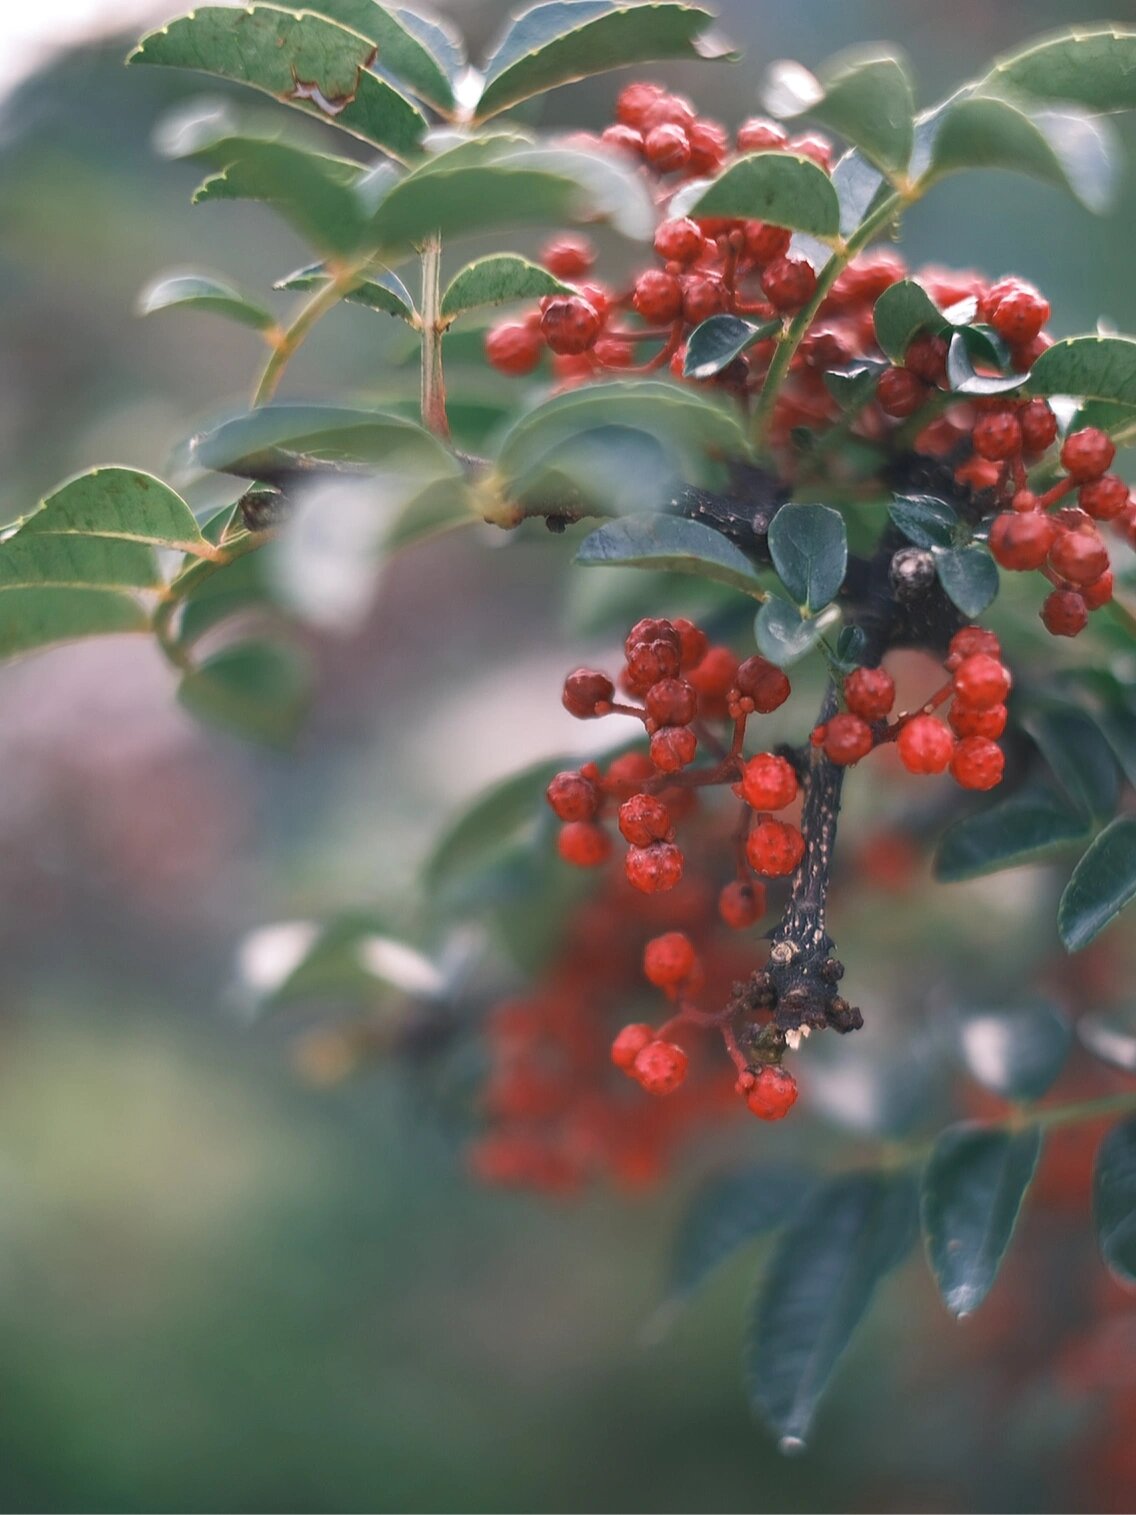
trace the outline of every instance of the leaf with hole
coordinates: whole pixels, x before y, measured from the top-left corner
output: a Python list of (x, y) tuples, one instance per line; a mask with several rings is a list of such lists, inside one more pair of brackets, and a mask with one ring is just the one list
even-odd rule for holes
[(1136, 896), (1136, 815), (1123, 815), (1118, 817), (1097, 836), (1077, 864), (1061, 898), (1058, 911), (1058, 929), (1063, 943), (1069, 952), (1079, 951), (1091, 943)]
[(906, 1259), (918, 1234), (918, 1196), (913, 1179), (903, 1171), (842, 1173), (818, 1188), (780, 1237), (757, 1294), (745, 1345), (745, 1373), (750, 1405), (781, 1439), (782, 1450), (799, 1450), (809, 1434), (817, 1406), (840, 1359), (870, 1307), (880, 1282)]
[(683, 210), (693, 218), (722, 217), (755, 219), (825, 238), (839, 233), (840, 207), (831, 179), (815, 162), (789, 152), (770, 151), (748, 154), (736, 159)]
[(1136, 1285), (1136, 1121), (1129, 1121), (1111, 1128), (1102, 1142), (1097, 1154), (1093, 1179), (1093, 1213), (1101, 1255), (1110, 1271), (1125, 1284)]
[(402, 158), (419, 146), (428, 123), (416, 107), (392, 86), (369, 70), (376, 54), (375, 42), (311, 12), (294, 13), (265, 4), (242, 8), (204, 6), (146, 35), (126, 60), (130, 63), (162, 65), (199, 70), (254, 87)]
[(602, 526), (585, 538), (576, 555), (576, 561), (584, 566), (607, 565), (644, 567), (657, 570), (688, 573), (724, 584), (756, 598), (764, 598), (764, 592), (755, 568), (737, 546), (707, 525), (681, 517), (654, 514), (618, 520)]
[(479, 122), (549, 89), (619, 67), (664, 59), (730, 58), (737, 55), (713, 29), (714, 16), (699, 7), (662, 0), (628, 6), (611, 0), (553, 0), (537, 5), (514, 18), (485, 65), (485, 85), (474, 116)]
[(769, 526), (767, 540), (774, 565), (786, 589), (796, 604), (814, 612), (821, 610), (833, 600), (842, 585), (847, 567), (847, 532), (840, 512), (824, 505), (804, 503), (788, 503), (777, 512)]
[(276, 323), (276, 318), (268, 309), (226, 282), (207, 275), (185, 274), (164, 277), (148, 285), (138, 298), (139, 314), (146, 315), (169, 309), (186, 308), (214, 313), (261, 331), (270, 330)]
[(1035, 1126), (1015, 1132), (973, 1124), (963, 1124), (948, 1128), (937, 1140), (923, 1176), (921, 1198), (922, 1225), (928, 1260), (947, 1310), (959, 1317), (972, 1313), (984, 1301), (995, 1280), (1014, 1231), (1024, 1197), (1033, 1178), (1041, 1148), (1041, 1131)]

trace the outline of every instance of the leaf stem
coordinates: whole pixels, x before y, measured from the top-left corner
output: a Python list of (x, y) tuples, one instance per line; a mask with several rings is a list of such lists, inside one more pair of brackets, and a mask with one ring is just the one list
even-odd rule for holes
[(335, 268), (328, 264), (330, 278), (302, 307), (293, 322), (282, 330), (253, 392), (252, 405), (257, 407), (268, 403), (274, 396), (286, 367), (318, 322), (356, 287), (369, 259), (362, 262)]
[(421, 414), (423, 425), (440, 438), (448, 438), (450, 431), (447, 413), (443, 364), (443, 346), (445, 326), (441, 316), (441, 240), (434, 236), (423, 246), (421, 263), (422, 277), (421, 300), (422, 344), (421, 382)]

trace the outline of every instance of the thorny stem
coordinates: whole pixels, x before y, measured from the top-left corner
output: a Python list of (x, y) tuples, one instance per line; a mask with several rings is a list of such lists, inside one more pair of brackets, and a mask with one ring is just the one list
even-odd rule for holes
[(421, 414), (423, 425), (437, 436), (448, 439), (450, 431), (447, 413), (443, 365), (443, 344), (445, 327), (441, 317), (441, 242), (436, 236), (423, 245), (421, 262), (422, 282), (421, 288), (422, 350), (421, 379)]

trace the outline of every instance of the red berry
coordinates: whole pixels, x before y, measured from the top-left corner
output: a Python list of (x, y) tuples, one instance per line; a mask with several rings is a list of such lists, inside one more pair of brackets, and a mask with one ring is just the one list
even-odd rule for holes
[(624, 1071), (629, 1072), (639, 1052), (655, 1038), (652, 1027), (644, 1023), (631, 1023), (623, 1027), (612, 1042), (610, 1056), (613, 1064)]
[(756, 263), (764, 265), (785, 256), (791, 243), (792, 233), (790, 229), (755, 220), (749, 220), (744, 223), (745, 248), (747, 255)]
[(737, 149), (739, 153), (780, 150), (784, 148), (789, 136), (780, 125), (773, 121), (765, 118), (754, 117), (746, 120), (738, 129), (736, 136)]
[(677, 638), (636, 645), (628, 654), (625, 672), (627, 686), (634, 693), (645, 695), (648, 689), (661, 679), (675, 677), (679, 671), (680, 655)]
[(966, 737), (959, 741), (951, 758), (950, 769), (957, 782), (964, 788), (979, 790), (989, 790), (1001, 781), (1004, 769), (1004, 754), (995, 742), (984, 737), (976, 735)]
[(629, 883), (642, 893), (649, 894), (670, 891), (682, 880), (684, 866), (684, 857), (680, 849), (671, 842), (660, 841), (647, 846), (630, 848), (625, 858), (625, 871)]
[(659, 1095), (668, 1095), (680, 1087), (686, 1075), (688, 1063), (688, 1057), (684, 1050), (674, 1043), (654, 1040), (647, 1043), (638, 1053), (632, 1065), (632, 1075), (647, 1092)]
[(533, 329), (528, 323), (520, 321), (506, 321), (491, 327), (485, 335), (484, 348), (487, 361), (500, 372), (514, 376), (529, 374), (538, 364), (542, 354), (543, 343), (539, 328)]
[(541, 330), (550, 349), (557, 354), (576, 355), (584, 352), (593, 346), (601, 328), (601, 321), (596, 309), (586, 300), (579, 295), (566, 296), (554, 295), (546, 298), (542, 303)]
[(744, 660), (736, 669), (735, 685), (741, 694), (752, 701), (755, 711), (763, 714), (772, 712), (783, 704), (791, 692), (790, 681), (785, 673), (763, 657), (755, 655)]
[(638, 648), (663, 643), (671, 645), (677, 654), (679, 647), (678, 634), (672, 622), (661, 618), (644, 617), (635, 623), (628, 632), (624, 644), (624, 652), (628, 657)]
[(1085, 600), (1082, 595), (1072, 590), (1055, 590), (1045, 601), (1040, 614), (1046, 629), (1054, 636), (1074, 637), (1084, 630), (1088, 620), (1088, 613)]
[(805, 842), (801, 831), (792, 824), (774, 820), (767, 820), (761, 822), (750, 831), (746, 843), (746, 857), (756, 873), (770, 877), (786, 876), (794, 871), (804, 856)]
[(676, 172), (686, 167), (691, 158), (691, 146), (686, 132), (681, 126), (673, 124), (662, 124), (649, 129), (644, 138), (644, 154), (648, 162), (661, 173)]
[(904, 356), (904, 368), (928, 384), (937, 385), (945, 382), (948, 345), (944, 338), (931, 333), (923, 333), (915, 338), (909, 345)]
[(563, 826), (558, 837), (558, 851), (564, 861), (577, 867), (596, 867), (606, 862), (611, 850), (611, 839), (601, 826), (588, 821), (573, 821)]
[(576, 718), (591, 718), (607, 712), (596, 707), (607, 705), (613, 698), (615, 691), (611, 680), (603, 672), (581, 668), (569, 674), (565, 681), (562, 698), (565, 708)]
[(764, 885), (744, 880), (734, 880), (724, 886), (719, 895), (718, 912), (724, 923), (734, 929), (746, 929), (763, 916), (766, 910), (766, 891)]
[(726, 295), (720, 279), (700, 274), (686, 277), (683, 282), (683, 317), (689, 324), (696, 325), (713, 315), (723, 312), (726, 306)]
[(1065, 439), (1060, 455), (1062, 465), (1068, 474), (1079, 483), (1086, 483), (1099, 478), (1111, 467), (1116, 449), (1107, 433), (1097, 428), (1088, 427), (1069, 434)]
[(583, 774), (577, 771), (564, 771), (554, 776), (546, 790), (547, 801), (559, 819), (566, 822), (589, 821), (598, 813), (602, 797), (599, 787)]
[(660, 126), (677, 126), (685, 133), (689, 132), (696, 122), (696, 113), (690, 100), (680, 95), (664, 92), (646, 108), (642, 122), (642, 128), (645, 134)]
[(761, 276), (762, 289), (777, 311), (796, 312), (809, 302), (816, 290), (816, 272), (805, 258), (783, 256), (773, 260), (765, 266)]
[(690, 146), (690, 169), (694, 174), (707, 175), (715, 173), (725, 160), (729, 150), (728, 132), (719, 123), (705, 118), (699, 118), (687, 132)]
[(668, 324), (679, 318), (683, 310), (683, 288), (678, 278), (660, 269), (646, 269), (636, 280), (633, 296), (634, 307), (647, 323)]
[(606, 128), (601, 135), (601, 141), (607, 146), (637, 157), (642, 157), (644, 148), (643, 137), (640, 131), (625, 124), (615, 124)]
[(836, 714), (826, 724), (823, 744), (826, 755), (830, 761), (839, 766), (845, 766), (856, 763), (872, 750), (873, 740), (871, 730), (865, 720), (854, 714)]
[(770, 753), (761, 753), (750, 759), (743, 768), (742, 789), (744, 799), (755, 811), (772, 811), (784, 808), (794, 801), (798, 792), (798, 780), (793, 767), (783, 758)]
[(613, 759), (600, 782), (604, 792), (622, 801), (639, 793), (647, 783), (655, 777), (655, 768), (645, 752), (627, 752)]
[(1039, 333), (1049, 318), (1051, 309), (1049, 302), (1031, 285), (1020, 282), (997, 302), (989, 314), (990, 325), (1011, 345), (1022, 346), (1032, 341)]
[(712, 701), (724, 699), (735, 683), (739, 670), (738, 659), (729, 648), (720, 645), (709, 648), (703, 657), (688, 673), (688, 680), (698, 692), (700, 699)]
[(647, 847), (655, 842), (668, 839), (673, 832), (672, 817), (665, 803), (651, 795), (640, 793), (631, 796), (621, 804), (618, 816), (619, 830), (628, 843), (637, 847)]
[(791, 137), (786, 145), (788, 151), (810, 159), (828, 172), (831, 168), (833, 159), (833, 147), (830, 141), (818, 133), (807, 133)]
[(695, 949), (689, 938), (683, 932), (673, 931), (652, 939), (645, 946), (643, 956), (643, 972), (649, 982), (659, 988), (668, 988), (676, 986), (687, 980), (694, 971), (697, 961)]
[(622, 88), (617, 98), (616, 113), (617, 120), (624, 125), (637, 128), (641, 126), (650, 107), (663, 98), (667, 92), (661, 84), (644, 81), (635, 81)]
[(678, 618), (672, 623), (680, 641), (680, 667), (684, 670), (689, 670), (699, 665), (705, 657), (709, 648), (709, 642), (706, 633), (686, 618)]
[(1032, 453), (1041, 453), (1048, 449), (1056, 439), (1058, 429), (1057, 418), (1046, 400), (1037, 397), (1028, 401), (1017, 414), (1025, 448)]
[(595, 362), (603, 368), (629, 368), (635, 361), (635, 349), (629, 342), (616, 336), (599, 337), (592, 350)]
[(582, 236), (564, 236), (547, 243), (541, 254), (541, 262), (548, 272), (561, 279), (578, 279), (588, 272), (595, 260), (595, 252), (590, 242)]
[(1040, 512), (1028, 513), (1005, 512), (995, 517), (990, 529), (989, 546), (995, 561), (1007, 570), (1016, 571), (1034, 570), (1043, 567), (1058, 530), (1052, 519)]
[(694, 720), (697, 710), (697, 693), (689, 683), (682, 679), (666, 678), (655, 683), (646, 693), (646, 706), (649, 717), (660, 726), (687, 726)]
[(1012, 683), (1010, 672), (999, 660), (983, 652), (965, 658), (954, 673), (953, 686), (956, 700), (965, 707), (978, 710), (987, 709), (1004, 702)]
[(844, 683), (844, 697), (849, 711), (867, 721), (874, 721), (887, 716), (893, 708), (896, 694), (894, 680), (883, 668), (859, 667), (849, 674)]
[(989, 461), (1002, 461), (1020, 452), (1022, 445), (1022, 435), (1019, 423), (1012, 411), (1000, 410), (980, 415), (974, 425), (972, 441), (975, 452), (981, 457)]
[(696, 261), (702, 254), (705, 244), (703, 235), (696, 222), (687, 217), (678, 217), (661, 222), (655, 231), (654, 244), (655, 250), (664, 260), (687, 264)]
[(1088, 584), (1099, 578), (1109, 567), (1109, 557), (1107, 548), (1096, 532), (1071, 530), (1060, 533), (1049, 552), (1049, 564), (1060, 577), (1076, 585)]
[(992, 657), (998, 657), (1001, 650), (999, 639), (993, 632), (976, 626), (966, 626), (955, 634), (950, 641), (946, 663), (948, 669), (957, 668), (963, 659), (982, 652)]
[(954, 476), (957, 482), (969, 488), (976, 493), (993, 488), (1001, 481), (1001, 467), (998, 463), (974, 456), (954, 470)]
[(1087, 609), (1091, 611), (1098, 609), (1109, 602), (1113, 598), (1114, 588), (1114, 577), (1111, 571), (1106, 571), (1100, 578), (1080, 587), (1080, 592)]
[(1007, 719), (1007, 711), (1004, 704), (997, 704), (984, 710), (976, 710), (954, 702), (948, 714), (948, 720), (952, 729), (960, 738), (981, 737), (994, 741), (1003, 734)]
[(1107, 521), (1115, 519), (1127, 508), (1129, 501), (1129, 491), (1126, 482), (1117, 475), (1106, 473), (1099, 478), (1082, 485), (1078, 494), (1079, 506), (1093, 519)]
[(956, 743), (950, 731), (939, 721), (930, 715), (918, 715), (906, 724), (899, 733), (897, 744), (900, 760), (909, 771), (916, 774), (936, 774), (946, 770)]
[(764, 1066), (758, 1072), (746, 1095), (746, 1102), (750, 1111), (761, 1120), (774, 1121), (785, 1117), (798, 1098), (798, 1088), (793, 1075), (783, 1068)]
[(926, 383), (905, 367), (891, 367), (884, 371), (877, 382), (877, 400), (885, 414), (898, 418), (910, 416), (923, 404), (927, 392)]
[(653, 734), (650, 741), (650, 756), (657, 770), (663, 773), (676, 773), (693, 761), (696, 752), (697, 742), (695, 735), (687, 726), (663, 726)]

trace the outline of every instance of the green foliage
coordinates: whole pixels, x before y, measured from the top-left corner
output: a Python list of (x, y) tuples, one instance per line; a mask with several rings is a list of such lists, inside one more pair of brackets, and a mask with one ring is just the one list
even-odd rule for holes
[(755, 219), (805, 232), (817, 237), (833, 237), (839, 232), (840, 208), (830, 177), (811, 160), (781, 150), (746, 154), (734, 161), (707, 187), (689, 199), (683, 196), (682, 212), (697, 217), (735, 217)]
[(1136, 108), (1136, 31), (1111, 27), (1093, 31), (1060, 32), (996, 63), (983, 84), (1050, 101), (1078, 104), (1092, 111), (1110, 112)]
[(696, 379), (706, 379), (720, 372), (751, 345), (774, 336), (780, 331), (780, 321), (752, 322), (737, 316), (723, 314), (710, 317), (694, 329), (687, 342), (683, 366), (683, 375)]
[(924, 1174), (921, 1196), (922, 1224), (928, 1259), (946, 1307), (954, 1316), (968, 1315), (982, 1303), (993, 1284), (1010, 1241), (1023, 1200), (1034, 1173), (1041, 1148), (1041, 1133), (1036, 1126), (1014, 1132), (975, 1125), (959, 1125), (945, 1130), (936, 1143)]
[(658, 570), (688, 573), (724, 584), (760, 600), (765, 596), (758, 574), (744, 554), (721, 534), (698, 522), (676, 517), (652, 515), (625, 519), (606, 524), (590, 534), (578, 549), (576, 561), (585, 566), (607, 565), (644, 567)]
[(764, 657), (781, 667), (789, 667), (816, 647), (831, 622), (829, 616), (805, 618), (797, 607), (779, 598), (770, 598), (760, 607), (755, 620), (755, 636), (758, 649)]
[(1078, 951), (1089, 945), (1136, 895), (1136, 815), (1121, 815), (1095, 838), (1076, 866), (1061, 899), (1058, 912), (1058, 928), (1063, 943), (1070, 952)]
[[(351, 290), (343, 295), (345, 302), (362, 306), (412, 323), (417, 319), (413, 298), (396, 274), (386, 271), (371, 277), (361, 277)], [(316, 263), (305, 266), (277, 282), (275, 288), (287, 290), (320, 290), (328, 284), (329, 279), (323, 264)]]
[(1117, 765), (1107, 741), (1087, 714), (1068, 706), (1043, 709), (1027, 717), (1023, 723), (1039, 746), (1049, 766), (1077, 810), (1097, 825), (1109, 820), (1116, 811), (1120, 786)]
[(1072, 1027), (1059, 1009), (1048, 1002), (1040, 1001), (987, 1010), (969, 1010), (959, 1023), (959, 1048), (969, 1074), (981, 1085), (1009, 1100), (1034, 1101), (1046, 1092), (1061, 1073), (1072, 1042)]
[(1093, 1011), (1081, 1016), (1076, 1023), (1076, 1033), (1083, 1046), (1095, 1057), (1104, 1063), (1128, 1073), (1136, 1073), (1136, 1014), (1131, 1007), (1104, 1011)]
[(276, 324), (274, 315), (258, 302), (223, 281), (207, 275), (185, 274), (162, 278), (149, 285), (139, 297), (139, 312), (144, 315), (175, 308), (188, 308), (214, 313), (261, 331), (267, 331)]
[(986, 546), (975, 543), (961, 547), (936, 547), (932, 548), (939, 581), (948, 597), (968, 618), (974, 618), (982, 614), (997, 596), (1000, 582), (997, 568)]
[(51, 645), (99, 635), (145, 631), (149, 626), (149, 618), (139, 603), (128, 595), (115, 590), (69, 585), (61, 586), (10, 588), (0, 594), (0, 657), (10, 657)]
[(1028, 386), (1031, 392), (1042, 396), (1072, 395), (1086, 399), (1118, 402), (1125, 405), (1136, 405), (1136, 341), (1130, 338), (1084, 336), (1057, 342), (1039, 357), (1031, 369)]
[(317, 0), (290, 8), (312, 12), (330, 19), (374, 43), (377, 51), (372, 67), (390, 75), (418, 98), (446, 114), (454, 109), (453, 81), (445, 54), (454, 46), (439, 48), (435, 28), (428, 32), (412, 24), (418, 18), (380, 4), (375, 0)]
[(768, 543), (774, 565), (787, 591), (796, 603), (811, 613), (819, 612), (834, 599), (843, 582), (847, 564), (847, 535), (843, 519), (839, 512), (822, 505), (788, 503), (778, 511), (769, 527)]
[(184, 676), (177, 692), (180, 703), (195, 716), (240, 736), (274, 745), (286, 745), (293, 739), (304, 717), (310, 699), (311, 669), (296, 649), (274, 642), (248, 640), (220, 650)]
[(1101, 1254), (1110, 1271), (1125, 1284), (1136, 1284), (1136, 1121), (1128, 1121), (1113, 1128), (1105, 1137), (1098, 1152), (1093, 1178), (1093, 1210)]
[(797, 1214), (814, 1186), (814, 1176), (798, 1168), (765, 1166), (729, 1172), (709, 1181), (697, 1191), (676, 1236), (670, 1271), (668, 1293), (671, 1302), (685, 1301), (702, 1286), (710, 1275), (742, 1246), (781, 1227)]
[(1090, 832), (1087, 820), (1065, 808), (1055, 796), (1039, 792), (1018, 794), (959, 820), (945, 830), (935, 857), (935, 875), (944, 882), (958, 881), (1052, 858), (1077, 843), (1087, 840)]
[(545, 813), (544, 792), (550, 780), (566, 764), (561, 760), (544, 760), (512, 775), (485, 791), (446, 829), (438, 840), (425, 866), (424, 882), (433, 890), (474, 875), (500, 860), (503, 853), (528, 836)]
[(262, 406), (224, 422), (193, 439), (194, 461), (213, 472), (231, 473), (250, 478), (269, 477), (281, 470), (293, 470), (301, 459), (366, 463), (419, 471), (425, 480), (456, 471), (449, 452), (417, 422), (386, 412), (332, 406), (283, 404)]
[(805, 113), (858, 147), (869, 161), (888, 175), (905, 170), (914, 141), (914, 97), (906, 65), (892, 53), (857, 48), (830, 59), (815, 78), (795, 64), (775, 70), (766, 102), (783, 118)]
[(519, 256), (510, 254), (487, 256), (465, 266), (451, 281), (442, 297), (441, 316), (448, 322), (471, 310), (515, 301), (533, 299), (550, 294), (567, 292), (568, 287), (541, 267)]
[(932, 496), (898, 496), (889, 507), (889, 515), (894, 523), (912, 543), (925, 549), (949, 548), (955, 540), (961, 525), (957, 512), (949, 503)]

